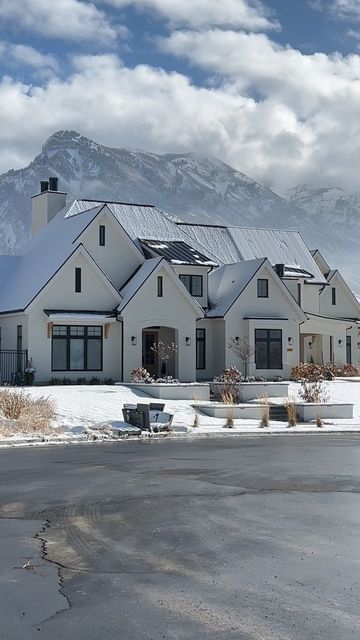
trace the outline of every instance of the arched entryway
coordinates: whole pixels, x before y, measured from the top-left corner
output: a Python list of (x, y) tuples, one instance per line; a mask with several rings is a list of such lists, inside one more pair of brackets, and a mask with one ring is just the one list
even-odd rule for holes
[(178, 377), (178, 351), (171, 346), (178, 345), (178, 330), (172, 327), (160, 326), (145, 327), (142, 331), (142, 366), (155, 378), (163, 377), (167, 375), (176, 378)]

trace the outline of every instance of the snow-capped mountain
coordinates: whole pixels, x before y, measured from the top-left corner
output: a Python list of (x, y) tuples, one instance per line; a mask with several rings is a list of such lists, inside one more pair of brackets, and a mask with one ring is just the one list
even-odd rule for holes
[[(346, 204), (343, 217), (343, 228), (333, 225), (333, 211), (331, 205), (325, 214), (327, 229), (325, 234), (323, 225), (311, 204), (314, 199), (309, 190), (297, 188), (290, 193), (288, 201), (216, 158), (201, 156), (195, 153), (161, 155), (128, 148), (110, 148), (96, 143), (74, 131), (60, 131), (51, 136), (45, 143), (40, 154), (24, 169), (10, 171), (0, 176), (0, 252), (14, 252), (25, 241), (30, 232), (30, 197), (38, 192), (40, 180), (52, 175), (58, 176), (60, 189), (68, 192), (70, 198), (81, 197), (152, 204), (187, 221), (196, 221), (217, 224), (289, 228), (299, 229), (311, 248), (324, 249), (332, 265), (344, 267), (350, 249), (340, 241), (347, 219)], [(356, 225), (355, 215), (349, 217), (349, 223)], [(353, 231), (348, 235), (354, 241)]]

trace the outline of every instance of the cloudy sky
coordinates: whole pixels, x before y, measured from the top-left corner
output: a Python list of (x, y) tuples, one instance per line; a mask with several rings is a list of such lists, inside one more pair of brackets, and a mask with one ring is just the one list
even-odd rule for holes
[(131, 146), (159, 152), (193, 151), (214, 155), (279, 191), (302, 182), (359, 189), (360, 131), (360, 0), (156, 0), (0, 0), (0, 60), (1, 68), (0, 101), (0, 171), (22, 167), (30, 161), (50, 134), (60, 129), (73, 129), (104, 144), (115, 146)]

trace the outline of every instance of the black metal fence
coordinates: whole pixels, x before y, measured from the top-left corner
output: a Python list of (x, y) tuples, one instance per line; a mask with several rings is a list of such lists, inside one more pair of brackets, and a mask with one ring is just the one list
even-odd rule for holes
[(28, 350), (0, 350), (0, 383), (5, 384), (3, 383), (14, 385), (21, 385), (25, 383), (25, 370), (28, 359)]

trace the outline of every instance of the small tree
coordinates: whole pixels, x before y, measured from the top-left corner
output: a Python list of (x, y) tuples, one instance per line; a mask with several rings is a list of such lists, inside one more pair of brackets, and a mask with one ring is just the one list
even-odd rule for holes
[(244, 368), (245, 378), (249, 377), (248, 376), (248, 364), (251, 357), (255, 352), (255, 348), (250, 345), (248, 339), (245, 337), (233, 337), (228, 340), (227, 345), (233, 354), (242, 361), (244, 362)]
[(178, 350), (178, 346), (173, 342), (167, 343), (166, 345), (163, 341), (159, 341), (152, 344), (151, 350), (156, 353), (161, 363), (161, 375), (167, 375), (167, 365), (170, 358), (174, 357)]

